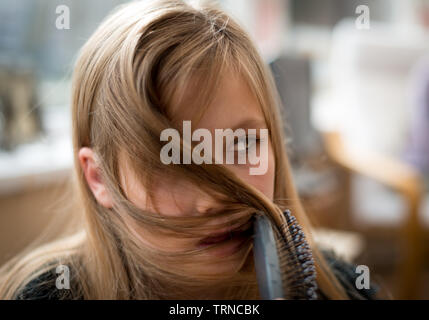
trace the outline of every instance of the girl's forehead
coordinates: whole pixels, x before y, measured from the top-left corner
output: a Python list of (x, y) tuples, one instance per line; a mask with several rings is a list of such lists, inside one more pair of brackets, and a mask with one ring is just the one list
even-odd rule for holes
[[(183, 91), (176, 94), (177, 100), (172, 100), (170, 111), (174, 123), (181, 127), (182, 122), (189, 119), (192, 123), (193, 128), (219, 129), (224, 128), (237, 128), (241, 123), (246, 124), (245, 128), (249, 127), (259, 128), (265, 125), (265, 120), (263, 111), (261, 105), (243, 76), (234, 72), (228, 71), (221, 75), (216, 87), (210, 94), (212, 95), (208, 106), (205, 107), (200, 104), (197, 97), (199, 92), (204, 84), (200, 83), (195, 79), (189, 83)], [(196, 115), (200, 114), (202, 110), (201, 118), (197, 119)]]

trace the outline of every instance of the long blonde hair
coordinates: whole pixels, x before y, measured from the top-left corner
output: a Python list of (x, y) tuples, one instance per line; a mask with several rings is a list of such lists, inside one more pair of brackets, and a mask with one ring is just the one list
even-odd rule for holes
[[(19, 256), (5, 265), (0, 272), (0, 298), (12, 298), (33, 278), (60, 263), (71, 266), (76, 280), (80, 285), (76, 296), (92, 299), (114, 299), (187, 298), (182, 288), (191, 282), (198, 283), (198, 278), (187, 277), (171, 266), (179, 257), (152, 252), (132, 237), (122, 217), (126, 214), (142, 225), (170, 232), (189, 235), (195, 227), (209, 217), (170, 219), (137, 209), (128, 199), (120, 183), (119, 154), (125, 155), (139, 179), (148, 187), (159, 173), (177, 175), (194, 183), (209, 193), (222, 195), (219, 199), (229, 209), (220, 214), (243, 217), (243, 213), (263, 211), (278, 224), (284, 223), (283, 208), (290, 208), (305, 231), (314, 255), (319, 287), (329, 299), (346, 299), (346, 294), (315, 245), (311, 235), (311, 227), (294, 186), (287, 156), (278, 98), (272, 76), (248, 36), (237, 23), (216, 6), (209, 4), (192, 5), (178, 0), (140, 1), (121, 6), (104, 21), (82, 48), (74, 70), (72, 106), (75, 179), (82, 212), (75, 212), (79, 218), (83, 212), (83, 227), (73, 235), (45, 245), (24, 256)], [(172, 96), (184, 90), (191, 77), (197, 77), (200, 88), (195, 94), (195, 100), (201, 104), (201, 113), (208, 104), (222, 72), (230, 67), (244, 77), (261, 105), (270, 134), (276, 165), (274, 201), (270, 200), (255, 188), (241, 180), (225, 167), (213, 165), (161, 165), (159, 159), (161, 144), (159, 139), (161, 130), (173, 126), (167, 107), (174, 103)], [(77, 156), (79, 149), (86, 146), (93, 148), (98, 157), (102, 177), (113, 197), (115, 205), (109, 209), (102, 206), (95, 199), (85, 179)], [(255, 283), (249, 275), (255, 273), (251, 270), (233, 281), (234, 288), (225, 298), (257, 298)], [(184, 255), (181, 264), (189, 266)], [(214, 280), (206, 278), (201, 283)]]

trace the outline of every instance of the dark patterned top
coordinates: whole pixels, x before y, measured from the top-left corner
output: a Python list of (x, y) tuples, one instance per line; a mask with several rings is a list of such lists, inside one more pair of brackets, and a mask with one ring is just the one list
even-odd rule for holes
[[(41, 300), (82, 299), (84, 298), (75, 292), (79, 292), (77, 285), (73, 279), (73, 275), (70, 274), (70, 289), (58, 289), (56, 285), (57, 275), (54, 268), (49, 271), (30, 281), (16, 297), (17, 300)], [(344, 287), (350, 299), (356, 300), (360, 300), (364, 299), (371, 300), (377, 299), (376, 295), (378, 287), (371, 283), (370, 289), (357, 289), (355, 284), (356, 280), (359, 275), (356, 271), (356, 266), (348, 263), (336, 257), (334, 253), (330, 251), (322, 251), (328, 263), (332, 269), (335, 275)], [(326, 297), (319, 290), (318, 295), (318, 299), (325, 299)]]

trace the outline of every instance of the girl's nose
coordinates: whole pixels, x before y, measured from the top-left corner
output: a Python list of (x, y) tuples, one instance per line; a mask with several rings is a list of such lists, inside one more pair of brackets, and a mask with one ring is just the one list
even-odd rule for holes
[(198, 216), (209, 215), (213, 214), (218, 211), (220, 210), (220, 203), (208, 194), (200, 192), (200, 193), (195, 195), (194, 202), (194, 210)]
[(204, 198), (200, 198), (196, 200), (195, 210), (198, 216), (206, 215), (209, 215), (215, 213), (220, 208), (216, 208), (216, 204), (214, 200), (207, 196)]

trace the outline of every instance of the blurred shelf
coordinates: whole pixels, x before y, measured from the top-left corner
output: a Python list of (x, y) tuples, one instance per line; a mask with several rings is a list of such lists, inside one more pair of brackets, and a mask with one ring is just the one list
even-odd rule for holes
[(70, 118), (67, 106), (60, 105), (44, 109), (42, 114), (45, 131), (42, 136), (31, 143), (21, 145), (12, 151), (0, 151), (0, 195), (6, 195), (37, 187), (62, 181), (70, 175), (72, 166), (72, 146), (71, 141)]

